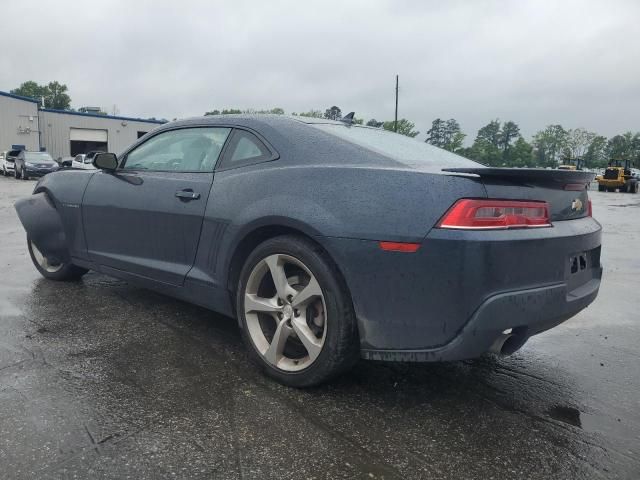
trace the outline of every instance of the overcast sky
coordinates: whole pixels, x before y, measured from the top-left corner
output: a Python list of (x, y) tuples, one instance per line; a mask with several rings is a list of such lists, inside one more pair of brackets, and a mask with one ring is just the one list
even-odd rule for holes
[[(345, 113), (354, 110), (359, 118), (393, 119), (395, 74), (400, 74), (400, 116), (410, 119), (423, 134), (435, 118), (456, 118), (470, 138), (492, 118), (517, 121), (526, 139), (549, 123), (560, 123), (566, 128), (584, 127), (608, 136), (628, 130), (640, 131), (640, 1), (409, 1), (201, 1), (4, 1), (0, 7), (0, 18), (4, 18), (0, 48), (0, 90), (7, 91), (30, 79), (42, 83), (55, 79), (68, 86), (74, 107), (99, 105), (110, 112), (116, 104), (121, 115), (171, 118), (200, 115), (213, 108), (284, 108), (287, 113), (339, 106)], [(8, 24), (13, 27), (11, 36), (5, 30)]]

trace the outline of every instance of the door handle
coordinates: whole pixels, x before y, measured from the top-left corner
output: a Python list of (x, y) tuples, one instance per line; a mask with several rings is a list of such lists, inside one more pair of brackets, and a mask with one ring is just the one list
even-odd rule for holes
[(192, 191), (194, 190), (188, 189), (183, 189), (185, 190), (180, 190), (175, 193), (175, 196), (181, 200), (188, 201), (192, 200), (196, 200), (200, 198), (200, 194), (195, 192)]

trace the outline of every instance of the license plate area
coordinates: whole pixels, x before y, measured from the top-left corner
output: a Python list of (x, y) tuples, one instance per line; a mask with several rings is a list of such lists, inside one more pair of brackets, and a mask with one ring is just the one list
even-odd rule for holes
[(600, 247), (588, 251), (576, 252), (568, 256), (565, 267), (565, 278), (567, 285), (569, 291), (593, 279), (595, 275), (598, 271), (600, 266)]

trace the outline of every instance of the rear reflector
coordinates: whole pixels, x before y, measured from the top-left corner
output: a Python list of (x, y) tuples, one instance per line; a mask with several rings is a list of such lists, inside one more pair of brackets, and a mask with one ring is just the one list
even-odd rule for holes
[(420, 247), (419, 243), (392, 242), (387, 241), (380, 241), (379, 246), (382, 250), (389, 251), (401, 252), (410, 253), (416, 252)]
[(502, 229), (517, 228), (550, 227), (548, 202), (536, 201), (496, 200), (492, 199), (461, 199), (456, 202), (444, 216), (437, 226), (441, 228), (454, 229)]

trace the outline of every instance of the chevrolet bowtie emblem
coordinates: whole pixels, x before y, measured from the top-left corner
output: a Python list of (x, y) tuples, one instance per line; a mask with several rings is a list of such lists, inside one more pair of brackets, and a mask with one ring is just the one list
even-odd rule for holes
[(573, 211), (581, 211), (583, 208), (583, 204), (580, 199), (574, 199), (571, 205), (572, 212)]

